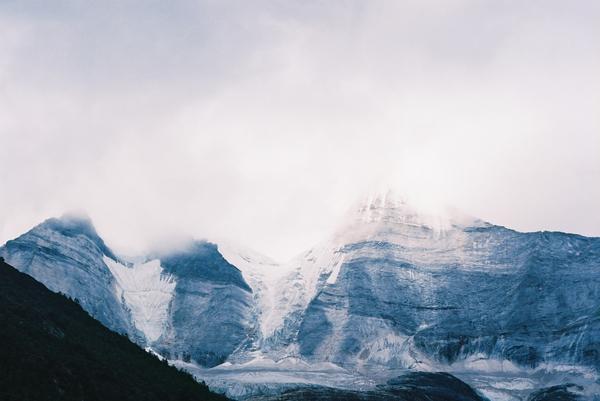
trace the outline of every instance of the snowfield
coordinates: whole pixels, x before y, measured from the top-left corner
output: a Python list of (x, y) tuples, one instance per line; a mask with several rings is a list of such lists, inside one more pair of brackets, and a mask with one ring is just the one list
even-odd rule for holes
[(176, 284), (174, 277), (164, 274), (159, 260), (152, 260), (145, 263), (140, 263), (126, 266), (105, 256), (104, 261), (116, 279), (115, 288), (117, 295), (130, 310), (135, 327), (145, 335), (147, 341), (152, 342), (157, 341), (164, 331), (167, 323), (169, 305), (173, 297)]

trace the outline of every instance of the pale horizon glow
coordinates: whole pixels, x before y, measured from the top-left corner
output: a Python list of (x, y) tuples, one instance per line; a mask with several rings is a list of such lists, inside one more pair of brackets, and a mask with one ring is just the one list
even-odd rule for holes
[(119, 253), (132, 255), (186, 238), (227, 239), (280, 260), (288, 259), (328, 237), (351, 204), (366, 194), (391, 187), (426, 209), (448, 204), (474, 217), (522, 231), (553, 230), (600, 237), (600, 24), (600, 3), (593, 1), (367, 1), (173, 1), (50, 2), (27, 0), (0, 3), (0, 244), (15, 237), (45, 219), (78, 209), (88, 214), (109, 246)]

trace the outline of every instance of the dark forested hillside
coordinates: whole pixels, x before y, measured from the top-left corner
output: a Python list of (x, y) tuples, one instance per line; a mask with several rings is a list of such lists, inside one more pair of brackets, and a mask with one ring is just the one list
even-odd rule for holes
[(49, 290), (29, 276), (19, 272), (0, 259), (0, 399), (20, 401), (35, 400), (121, 401), (134, 400), (189, 401), (196, 400), (226, 400), (221, 396), (210, 392), (206, 386), (197, 382), (189, 375), (179, 371), (141, 349), (126, 338), (109, 330), (88, 315), (77, 303)]

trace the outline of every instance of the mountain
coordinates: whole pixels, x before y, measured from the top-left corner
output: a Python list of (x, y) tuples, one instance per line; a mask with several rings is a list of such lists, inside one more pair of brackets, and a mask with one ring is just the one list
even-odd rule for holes
[(195, 242), (186, 249), (168, 254), (160, 257), (160, 262), (166, 273), (174, 277), (176, 283), (174, 296), (169, 308), (170, 317), (166, 331), (155, 345), (161, 354), (174, 356), (186, 354), (197, 363), (206, 366), (215, 366), (225, 361), (230, 354), (252, 342), (255, 329), (252, 317), (252, 291), (237, 268), (227, 262), (219, 252), (215, 244), (203, 242)]
[(250, 317), (254, 308), (252, 291), (237, 268), (226, 261), (218, 251), (216, 245), (203, 241), (194, 241), (177, 250), (146, 257), (142, 263), (130, 263), (119, 258), (110, 250), (99, 236), (88, 218), (75, 216), (49, 219), (0, 248), (0, 256), (19, 270), (30, 275), (55, 292), (61, 292), (77, 300), (85, 310), (112, 330), (126, 334), (140, 345), (154, 349), (169, 359), (192, 360), (202, 365), (211, 366), (220, 364), (233, 352), (253, 342), (256, 322)]
[(0, 341), (0, 399), (9, 401), (44, 400), (150, 400), (172, 401), (197, 400), (227, 400), (222, 396), (210, 392), (206, 386), (194, 380), (189, 374), (181, 372), (135, 345), (126, 337), (113, 332), (87, 314), (77, 303), (51, 291), (28, 275), (19, 272), (0, 259)]
[(114, 295), (113, 289), (117, 282), (104, 262), (105, 258), (115, 262), (119, 260), (98, 235), (88, 217), (68, 215), (60, 219), (52, 218), (47, 220), (16, 239), (7, 242), (0, 250), (0, 255), (11, 265), (33, 277), (55, 292), (62, 292), (79, 301), (82, 307), (98, 320), (112, 330), (121, 333), (127, 333), (134, 338), (141, 337), (131, 322), (130, 313)]
[(518, 366), (534, 368), (542, 364), (566, 364), (600, 368), (600, 239), (555, 232), (522, 233), (456, 214), (443, 217), (419, 214), (405, 202), (392, 197), (378, 196), (358, 206), (353, 215), (331, 240), (309, 251), (293, 262), (293, 269), (281, 282), (279, 322), (271, 335), (275, 346), (289, 351), (289, 344), (297, 344), (298, 355), (309, 361), (329, 361), (344, 367), (362, 369), (393, 367), (423, 369), (440, 364), (472, 363), (482, 365), (496, 361), (507, 361)]
[(250, 250), (229, 244), (194, 241), (170, 252), (148, 255), (139, 263), (131, 263), (115, 255), (96, 234), (88, 220), (50, 219), (0, 248), (0, 256), (55, 290), (80, 300), (82, 307), (109, 327), (123, 333), (233, 397), (267, 396), (305, 386), (326, 386), (351, 391), (368, 391), (409, 371), (448, 371), (490, 396), (512, 400), (525, 399), (532, 391), (572, 383), (588, 395), (600, 391), (600, 239), (558, 232), (522, 233), (449, 210), (425, 213), (390, 192), (367, 198), (354, 207), (331, 237), (283, 265)]

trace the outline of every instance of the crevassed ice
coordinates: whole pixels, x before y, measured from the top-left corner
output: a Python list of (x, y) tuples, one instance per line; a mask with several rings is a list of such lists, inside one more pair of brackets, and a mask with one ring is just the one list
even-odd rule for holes
[(128, 267), (105, 256), (104, 261), (109, 268), (116, 280), (116, 291), (118, 298), (122, 300), (131, 311), (133, 321), (137, 329), (141, 331), (149, 342), (156, 341), (162, 334), (167, 322), (169, 305), (174, 293), (176, 282), (172, 276), (163, 274), (159, 259), (144, 263), (134, 264), (133, 267)]

